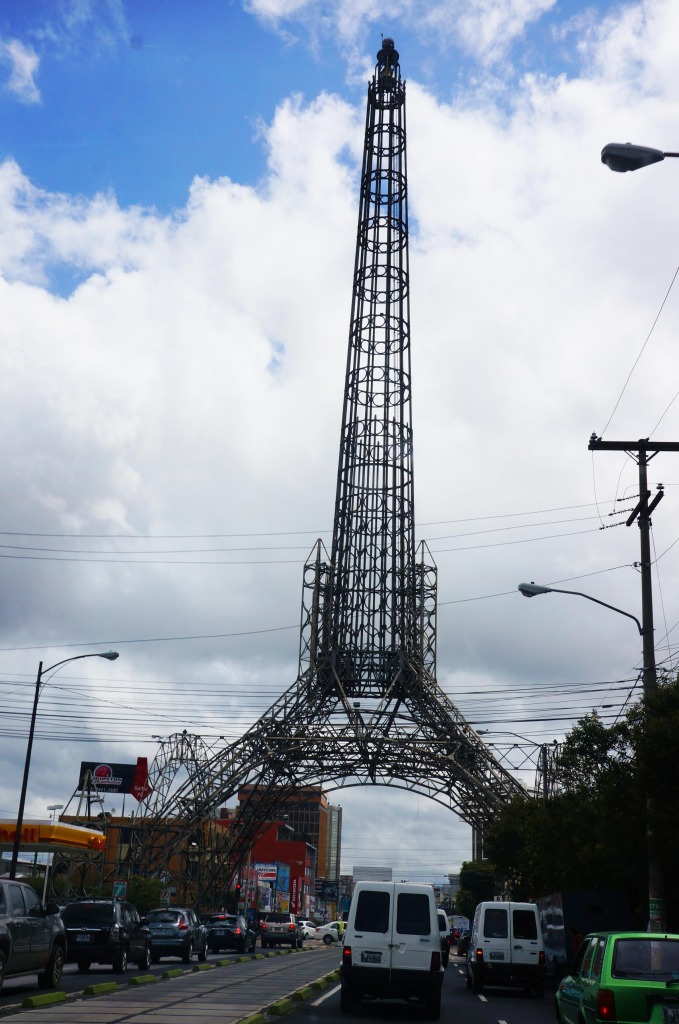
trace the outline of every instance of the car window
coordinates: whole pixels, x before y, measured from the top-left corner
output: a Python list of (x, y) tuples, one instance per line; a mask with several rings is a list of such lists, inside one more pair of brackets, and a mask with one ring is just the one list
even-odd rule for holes
[(599, 939), (596, 945), (591, 972), (591, 976), (596, 979), (600, 978), (601, 974), (604, 954), (606, 943), (604, 939)]
[(36, 893), (29, 887), (26, 887), (22, 889), (27, 911), (30, 914), (36, 915), (40, 913), (42, 909), (42, 905)]
[(489, 908), (485, 911), (483, 934), (485, 938), (504, 938), (508, 937), (508, 917), (506, 908)]
[(389, 892), (365, 890), (359, 893), (355, 921), (355, 928), (359, 931), (368, 931), (380, 933), (385, 933), (389, 930), (390, 896)]
[(537, 939), (537, 914), (531, 910), (515, 909), (512, 912), (512, 921), (514, 938), (522, 940), (533, 940)]
[(660, 979), (668, 980), (676, 976), (679, 969), (679, 940), (667, 937), (660, 937), (650, 934), (648, 938), (618, 938), (615, 943), (611, 971), (614, 977), (642, 980)]
[(18, 885), (9, 885), (9, 891), (10, 901), (15, 914), (21, 916), (25, 915), (25, 906), (23, 894), (21, 887)]
[(593, 938), (585, 944), (584, 957), (582, 961), (582, 965), (579, 972), (581, 976), (588, 977), (590, 973), (590, 970), (594, 954), (597, 948), (598, 942), (596, 938)]
[(7, 910), (6, 905), (4, 885), (0, 884), (0, 913), (6, 913)]
[(421, 893), (411, 893), (401, 892), (397, 894), (396, 913), (396, 930), (397, 934), (421, 935), (429, 935), (431, 930), (430, 917), (430, 900), (427, 894)]
[(148, 921), (156, 923), (176, 923), (180, 915), (175, 911), (153, 911), (148, 914)]
[(288, 923), (292, 920), (294, 920), (290, 914), (274, 912), (267, 915), (267, 923)]
[(448, 932), (449, 928), (447, 918), (445, 914), (439, 911), (438, 915), (439, 929), (442, 931)]
[(109, 904), (85, 904), (74, 903), (68, 905), (61, 914), (66, 925), (75, 925), (82, 924), (86, 926), (99, 927), (111, 926), (113, 919), (113, 907)]

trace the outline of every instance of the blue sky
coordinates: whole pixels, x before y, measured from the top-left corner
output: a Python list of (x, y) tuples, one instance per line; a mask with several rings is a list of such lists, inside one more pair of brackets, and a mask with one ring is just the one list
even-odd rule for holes
[[(631, 141), (676, 151), (679, 116), (679, 8), (674, 0), (591, 4), (545, 0), (281, 0), (169, 2), (0, 1), (0, 444), (0, 699), (7, 709), (0, 746), (0, 816), (16, 809), (35, 670), (84, 649), (121, 649), (118, 662), (85, 661), (61, 672), (43, 693), (29, 792), (29, 815), (69, 799), (80, 759), (155, 757), (154, 736), (189, 729), (212, 743), (240, 736), (296, 677), (303, 561), (317, 536), (329, 537), (332, 523), (366, 91), (381, 33), (395, 37), (407, 86), (417, 536), (428, 543), (439, 566), (438, 680), (469, 721), (499, 750), (521, 735), (528, 749), (562, 736), (580, 715), (597, 707), (609, 721), (620, 712), (639, 674), (638, 636), (627, 620), (570, 597), (524, 601), (515, 588), (524, 579), (583, 591), (639, 615), (638, 537), (634, 530), (606, 529), (636, 493), (636, 467), (626, 457), (586, 451), (592, 430), (612, 440), (652, 436), (671, 441), (679, 431), (676, 268), (677, 161), (617, 176), (599, 162), (606, 141)], [(343, 871), (371, 856), (399, 871), (441, 876), (471, 854), (470, 829), (415, 794), (348, 791), (333, 795), (345, 808)], [(664, 454), (653, 461), (652, 487), (662, 480), (668, 495), (653, 518), (658, 662), (675, 670), (679, 585), (675, 461)]]

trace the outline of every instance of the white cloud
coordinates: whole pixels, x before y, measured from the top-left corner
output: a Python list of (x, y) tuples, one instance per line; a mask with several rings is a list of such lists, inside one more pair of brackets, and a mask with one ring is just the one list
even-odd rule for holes
[[(349, 311), (363, 109), (323, 94), (308, 102), (284, 97), (266, 134), (270, 166), (259, 188), (196, 177), (185, 207), (171, 217), (119, 206), (113, 196), (77, 197), (40, 191), (11, 160), (0, 170), (1, 367), (0, 486), (7, 528), (34, 534), (72, 533), (80, 536), (2, 538), (25, 548), (0, 561), (5, 595), (1, 646), (31, 649), (3, 653), (3, 677), (28, 681), (34, 660), (63, 654), (56, 644), (197, 636), (202, 640), (126, 645), (109, 678), (99, 670), (94, 689), (127, 705), (128, 719), (114, 725), (105, 704), (90, 719), (98, 737), (120, 738), (121, 759), (155, 751), (150, 735), (180, 729), (234, 736), (295, 679), (302, 562), (317, 533), (331, 529)], [(635, 490), (636, 468), (628, 457), (587, 453), (589, 434), (604, 427), (675, 271), (676, 168), (669, 163), (631, 175), (612, 175), (598, 160), (604, 142), (628, 140), (674, 147), (677, 66), (669, 42), (679, 31), (677, 6), (658, 0), (639, 14), (629, 7), (579, 38), (589, 50), (587, 75), (573, 78), (526, 74), (510, 107), (483, 88), (444, 104), (412, 78), (408, 85), (415, 444), (418, 534), (428, 539), (439, 567), (439, 681), (477, 725), (550, 739), (564, 731), (552, 705), (574, 706), (576, 690), (584, 712), (605, 700), (594, 684), (631, 676), (641, 660), (636, 633), (623, 618), (575, 598), (551, 596), (527, 603), (514, 590), (524, 578), (547, 583), (593, 574), (573, 585), (633, 613), (639, 606), (637, 531), (599, 528), (615, 499)], [(676, 346), (679, 294), (673, 291), (606, 435), (612, 439), (645, 437), (678, 390)], [(65, 750), (46, 755), (44, 742), (36, 746), (30, 813), (61, 797), (74, 775)], [(654, 518), (654, 549), (660, 554), (675, 541), (673, 455), (654, 460), (651, 480), (668, 484), (668, 495)], [(676, 547), (657, 564), (666, 607), (658, 612), (657, 640), (678, 621)], [(366, 797), (349, 791), (335, 795), (345, 808), (347, 866), (367, 860), (359, 835)], [(67, 296), (54, 295), (48, 284), (62, 268), (77, 270), (81, 283)], [(455, 832), (455, 849), (468, 849), (468, 828), (447, 817), (427, 833)], [(565, 695), (541, 713), (540, 686), (562, 684)], [(676, 402), (663, 421), (660, 439), (671, 439), (679, 428)], [(417, 798), (413, 796), (389, 839), (395, 849)], [(27, 547), (72, 549), (66, 562), (40, 561), (51, 553)], [(0, 780), (0, 807), (12, 806), (12, 789)], [(77, 761), (102, 747), (78, 743)], [(123, 534), (101, 543), (90, 534)]]
[(36, 75), (39, 67), (40, 59), (33, 49), (26, 46), (17, 39), (11, 39), (7, 41), (0, 39), (0, 66), (4, 65), (9, 67), (9, 76), (4, 87), (16, 96), (22, 103), (40, 103), (40, 93), (35, 80)]

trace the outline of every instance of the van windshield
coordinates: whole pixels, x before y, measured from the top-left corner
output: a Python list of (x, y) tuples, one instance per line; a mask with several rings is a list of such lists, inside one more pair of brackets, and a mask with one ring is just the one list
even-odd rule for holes
[(357, 931), (387, 933), (389, 929), (390, 893), (383, 891), (364, 890), (359, 892), (354, 926)]
[(401, 934), (416, 935), (420, 936), (429, 935), (431, 931), (430, 908), (430, 899), (425, 893), (406, 893), (402, 892), (397, 896), (396, 933)]

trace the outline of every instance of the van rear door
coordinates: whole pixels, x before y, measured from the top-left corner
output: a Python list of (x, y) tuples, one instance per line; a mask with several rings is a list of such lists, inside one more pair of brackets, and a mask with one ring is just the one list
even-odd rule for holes
[(432, 952), (440, 952), (440, 935), (438, 927), (438, 920), (435, 910), (432, 920), (432, 911), (433, 901), (427, 892), (397, 891), (392, 937), (392, 968), (400, 970), (412, 970), (425, 972), (431, 970)]
[(512, 959), (513, 964), (528, 964), (537, 967), (539, 963), (539, 953), (541, 945), (538, 934), (538, 921), (535, 907), (521, 907), (510, 904), (511, 947)]
[(357, 895), (352, 938), (352, 962), (358, 966), (368, 966), (379, 967), (389, 970), (391, 966), (393, 884), (384, 884), (376, 883), (371, 888), (360, 890)]

